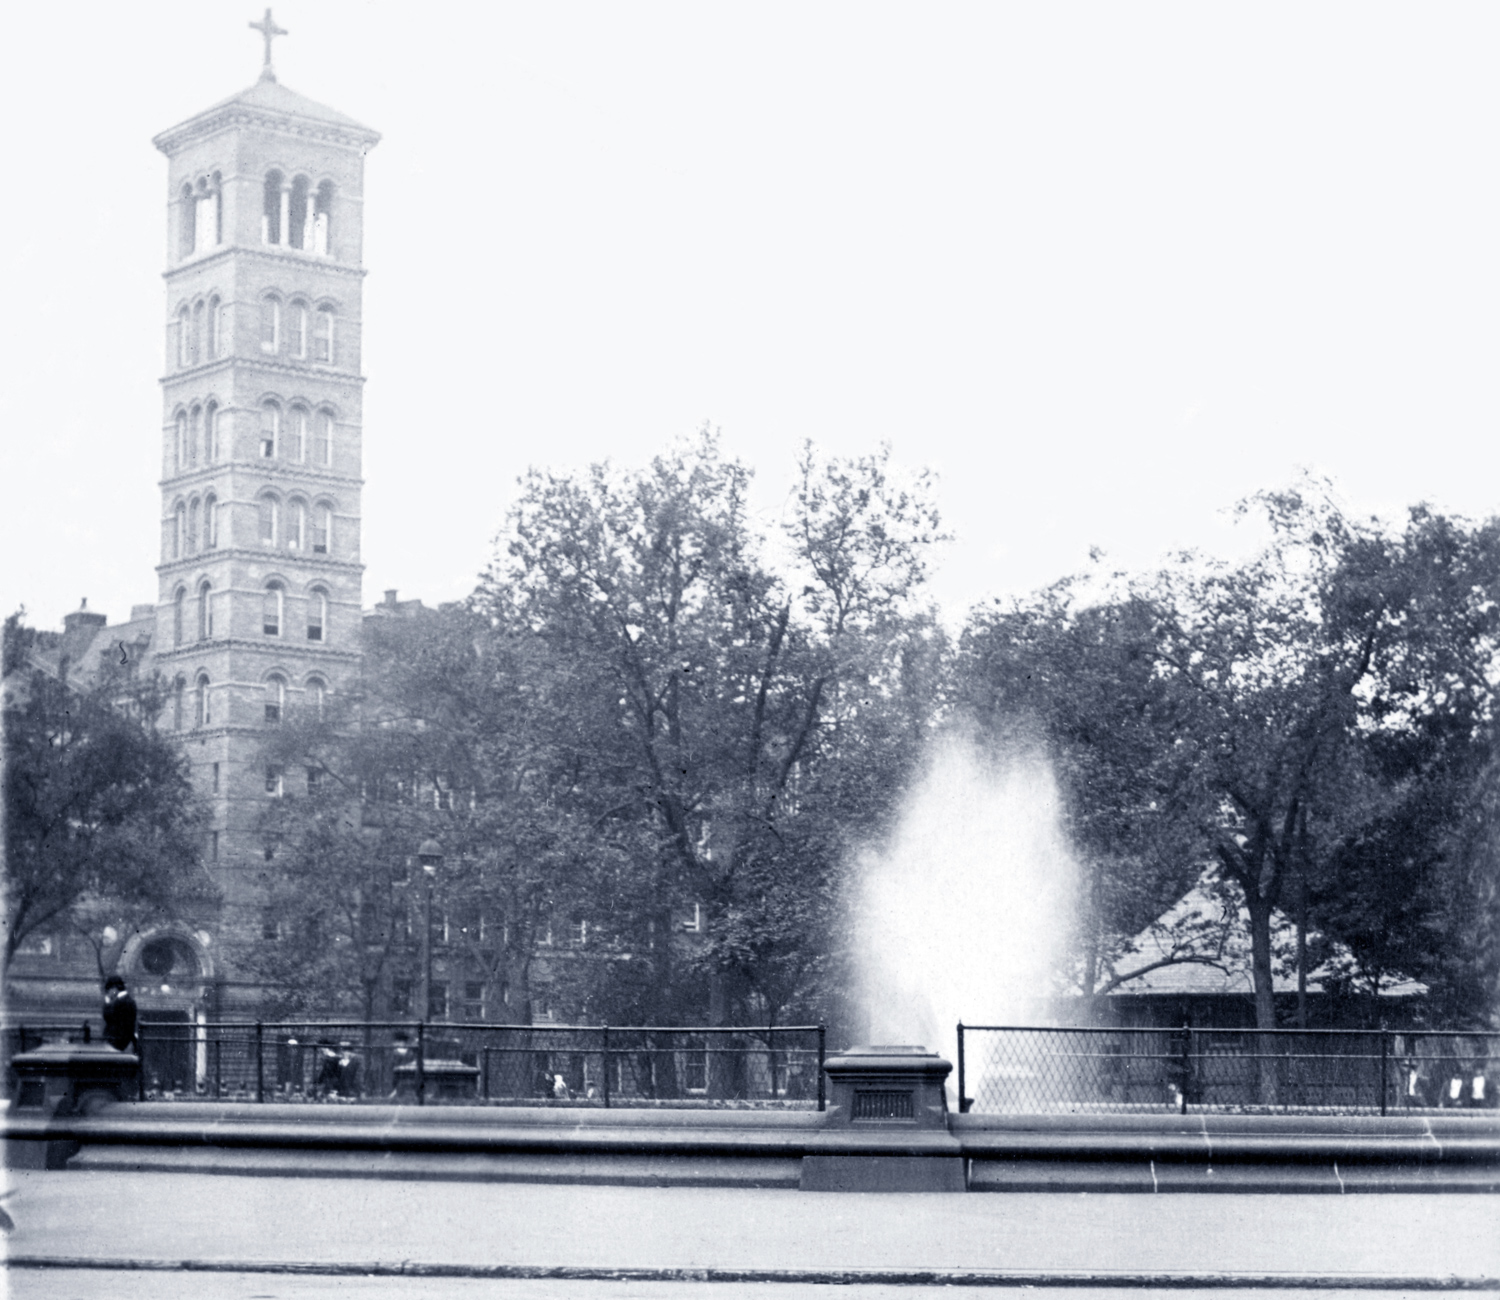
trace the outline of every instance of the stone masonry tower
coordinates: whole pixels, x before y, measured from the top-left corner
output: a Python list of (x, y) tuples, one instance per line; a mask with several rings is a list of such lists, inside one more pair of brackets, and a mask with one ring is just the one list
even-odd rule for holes
[[(270, 64), (270, 13), (266, 13), (266, 63), (258, 84), (160, 134), (153, 143), (169, 158), (161, 542), (154, 659), (175, 694), (170, 706), (213, 818), (206, 853), (225, 900), (221, 924), (253, 940), (268, 860), (275, 852), (260, 831), (268, 799), (306, 787), (306, 771), (269, 769), (261, 752), (267, 729), (349, 687), (358, 673), (361, 618), (361, 343), (363, 167), (377, 133), (278, 84)], [(238, 999), (220, 969), (219, 1012), (230, 1012)]]

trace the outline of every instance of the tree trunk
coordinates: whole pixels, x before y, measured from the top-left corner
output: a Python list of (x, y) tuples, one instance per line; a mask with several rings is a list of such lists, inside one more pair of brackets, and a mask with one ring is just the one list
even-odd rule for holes
[[(1273, 1030), (1277, 1027), (1273, 985), (1270, 923), (1272, 910), (1270, 903), (1258, 897), (1247, 897), (1252, 949), (1252, 969), (1257, 1029)], [(1257, 1035), (1257, 1055), (1259, 1059), (1259, 1093), (1261, 1104), (1276, 1105), (1278, 1069), (1276, 1038), (1271, 1034)]]

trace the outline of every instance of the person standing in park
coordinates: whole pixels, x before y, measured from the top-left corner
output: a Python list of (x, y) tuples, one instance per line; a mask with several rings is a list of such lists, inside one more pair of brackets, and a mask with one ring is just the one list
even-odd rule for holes
[(122, 977), (112, 974), (105, 980), (103, 1016), (105, 1040), (119, 1051), (131, 1051), (136, 1046), (137, 1022), (137, 1006)]

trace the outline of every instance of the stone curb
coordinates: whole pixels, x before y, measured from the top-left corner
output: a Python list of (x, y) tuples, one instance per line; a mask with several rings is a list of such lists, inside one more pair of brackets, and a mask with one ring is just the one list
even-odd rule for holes
[(467, 1278), (498, 1280), (546, 1280), (917, 1286), (1155, 1289), (1329, 1290), (1494, 1291), (1498, 1280), (1487, 1277), (1362, 1274), (1112, 1272), (833, 1268), (827, 1269), (685, 1268), (613, 1268), (594, 1266), (498, 1264), (488, 1265), (363, 1261), (309, 1263), (255, 1260), (181, 1260), (31, 1255), (13, 1255), (6, 1262), (7, 1269), (231, 1273), (332, 1276)]

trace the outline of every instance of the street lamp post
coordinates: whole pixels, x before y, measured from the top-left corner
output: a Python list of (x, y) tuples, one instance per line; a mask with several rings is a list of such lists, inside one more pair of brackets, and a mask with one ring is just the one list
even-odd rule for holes
[(432, 929), (433, 884), (444, 857), (441, 845), (435, 839), (427, 839), (418, 847), (417, 858), (425, 877), (425, 920), (423, 936), (423, 976), (419, 1019), (426, 1020), (431, 1013)]

